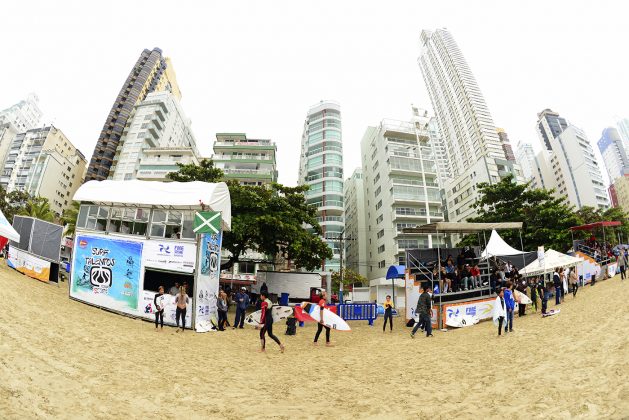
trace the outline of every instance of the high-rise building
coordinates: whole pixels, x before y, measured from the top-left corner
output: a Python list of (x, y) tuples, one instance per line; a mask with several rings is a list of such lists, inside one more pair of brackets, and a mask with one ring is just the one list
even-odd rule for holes
[(34, 196), (39, 196), (48, 199), (51, 210), (60, 215), (65, 209), (70, 207), (74, 194), (82, 182), (85, 174), (86, 160), (82, 153), (69, 141), (62, 131), (53, 126), (49, 126), (44, 128), (32, 129), (16, 135), (11, 144), (0, 180), (0, 184), (9, 192), (16, 190), (27, 192)]
[[(176, 96), (168, 91), (161, 91), (148, 94), (145, 99), (135, 106), (126, 124), (119, 142), (109, 174), (109, 179), (116, 180), (129, 180), (138, 178), (138, 173), (142, 164), (144, 170), (153, 169), (163, 171), (168, 168), (150, 168), (145, 161), (141, 163), (146, 153), (153, 148), (177, 148), (190, 149), (190, 153), (196, 157), (199, 156), (195, 138), (191, 129), (191, 122), (185, 115)], [(173, 161), (165, 162), (166, 157), (170, 154), (159, 154), (164, 166), (176, 168), (179, 156), (175, 152)], [(144, 171), (144, 176), (148, 174)], [(156, 173), (152, 175), (160, 175)]]
[(534, 189), (541, 188), (546, 188), (544, 184), (544, 177), (542, 176), (543, 166), (540, 161), (542, 155), (536, 155), (534, 151), (533, 146), (529, 143), (519, 142), (516, 155), (516, 160), (520, 167), (522, 172), (522, 176), (526, 182), (530, 182), (530, 187)]
[(617, 178), (629, 173), (629, 159), (622, 139), (617, 129), (613, 127), (609, 127), (603, 130), (602, 135), (597, 144), (603, 159), (611, 183)]
[(39, 99), (36, 94), (30, 93), (27, 98), (4, 110), (0, 111), (0, 124), (9, 123), (13, 125), (17, 132), (23, 132), (37, 127), (40, 123), (43, 114), (38, 105)]
[(516, 160), (512, 147), (507, 134), (505, 130), (501, 128), (497, 128), (498, 136), (501, 142), (505, 158), (509, 161), (515, 162)]
[(564, 131), (568, 126), (568, 122), (557, 113), (549, 109), (546, 109), (539, 113), (538, 114), (538, 119), (537, 126), (538, 134), (543, 146), (548, 150), (553, 150), (552, 141)]
[(362, 168), (356, 168), (350, 177), (345, 180), (344, 187), (345, 215), (345, 251), (344, 255), (346, 267), (356, 272), (365, 277), (368, 277), (367, 240), (366, 213), (363, 182), (362, 175)]
[(240, 184), (258, 186), (267, 185), (277, 181), (278, 176), (276, 158), (277, 149), (275, 143), (268, 139), (250, 139), (243, 133), (217, 133), (213, 149), (214, 153), (213, 160), (216, 167), (222, 170), (226, 179), (238, 180)]
[(629, 148), (629, 118), (623, 118), (625, 119), (621, 119), (617, 122), (617, 126), (620, 133), (621, 137), (625, 143), (625, 148)]
[(9, 122), (0, 123), (0, 167), (3, 166), (7, 156), (7, 154), (12, 143), (14, 138), (18, 135), (18, 131), (13, 124)]
[(610, 191), (612, 195), (615, 200), (614, 207), (618, 207), (622, 208), (625, 212), (629, 213), (629, 175), (625, 175), (615, 179), (615, 180), (610, 187)]
[(323, 262), (322, 271), (338, 271), (340, 262), (340, 239), (344, 231), (343, 172), (343, 159), (342, 134), (340, 104), (333, 101), (322, 101), (309, 109), (305, 122), (301, 142), (300, 166), (298, 180), (299, 185), (307, 185), (311, 188), (306, 193), (307, 202), (317, 207), (323, 232), (323, 237), (333, 251), (333, 259)]
[(385, 277), (387, 269), (390, 265), (405, 265), (405, 250), (437, 246), (437, 238), (422, 234), (407, 234), (402, 230), (445, 220), (442, 208), (442, 196), (439, 183), (438, 164), (430, 133), (425, 126), (417, 125), (412, 121), (401, 121), (385, 119), (376, 127), (368, 127), (361, 141), (361, 150), (367, 236), (366, 240), (368, 268), (367, 277), (371, 280)]
[(495, 126), (482, 94), (470, 69), (452, 35), (446, 29), (438, 29), (434, 32), (425, 30), (420, 34), (421, 52), (418, 61), (439, 125), (453, 178), (445, 185), (445, 190), (449, 220), (455, 222), (464, 221), (476, 214), (476, 210), (472, 207), (478, 195), (476, 185), (482, 182), (495, 183), (511, 173), (518, 182), (522, 180), (519, 167), (514, 162), (507, 160)]
[(144, 50), (131, 70), (116, 99), (108, 115), (95, 147), (87, 172), (86, 181), (93, 180), (103, 180), (109, 178), (111, 167), (114, 163), (114, 158), (125, 127), (136, 105), (144, 100), (149, 93), (156, 91), (169, 91), (179, 100), (181, 96), (174, 70), (169, 59), (162, 56), (162, 52), (158, 47), (151, 50)]

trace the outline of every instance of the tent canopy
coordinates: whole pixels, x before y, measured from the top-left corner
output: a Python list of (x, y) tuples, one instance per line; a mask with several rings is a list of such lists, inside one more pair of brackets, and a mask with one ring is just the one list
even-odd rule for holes
[(0, 236), (1, 236), (15, 242), (20, 242), (20, 234), (13, 228), (4, 215), (0, 210)]
[(134, 180), (122, 181), (104, 180), (106, 181), (90, 181), (82, 185), (75, 193), (73, 200), (105, 205), (115, 205), (120, 204), (139, 207), (148, 206), (169, 209), (201, 210), (201, 203), (205, 205), (208, 210), (221, 212), (221, 216), (224, 230), (231, 230), (231, 205), (229, 189), (224, 182), (216, 183), (208, 183), (199, 181), (189, 182), (165, 182)]
[(581, 258), (575, 257), (555, 251), (556, 250), (549, 249), (544, 254), (543, 262), (538, 259), (534, 261), (518, 272), (524, 276), (532, 276), (539, 275), (550, 272), (559, 267), (567, 267), (577, 265), (583, 261)]
[(490, 257), (497, 256), (503, 256), (518, 255), (526, 253), (526, 252), (518, 250), (512, 247), (503, 240), (497, 232), (496, 230), (492, 230), (489, 242), (488, 242), (486, 247), (481, 256), (485, 259)]
[(485, 223), (472, 223), (464, 222), (460, 223), (450, 222), (438, 222), (411, 228), (404, 228), (403, 233), (436, 233), (440, 232), (445, 233), (459, 233), (463, 234), (468, 233), (474, 233), (482, 231), (491, 230), (520, 229), (522, 228), (522, 222)]
[(405, 266), (401, 265), (391, 265), (387, 271), (386, 278), (386, 279), (390, 279), (401, 278), (405, 277)]
[(602, 221), (604, 222), (599, 222), (588, 224), (578, 226), (570, 227), (571, 232), (572, 231), (577, 231), (584, 230), (589, 231), (600, 228), (620, 226), (622, 223), (619, 221)]

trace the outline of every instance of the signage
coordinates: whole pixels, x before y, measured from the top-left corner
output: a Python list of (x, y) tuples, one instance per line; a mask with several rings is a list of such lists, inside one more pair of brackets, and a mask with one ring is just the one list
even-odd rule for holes
[(221, 212), (201, 211), (203, 212), (196, 212), (195, 215), (193, 225), (193, 232), (197, 234), (207, 233), (218, 234), (221, 229)]
[(215, 321), (217, 316), (217, 297), (219, 288), (220, 268), (220, 256), (222, 241), (222, 233), (219, 229), (219, 232), (211, 234), (207, 233), (201, 235), (198, 253), (199, 268), (196, 279), (196, 311), (195, 327), (197, 332), (206, 332), (212, 330), (212, 321)]
[[(13, 246), (10, 246), (7, 262), (9, 266), (13, 268), (19, 272), (28, 276), (46, 283), (49, 282), (50, 276), (51, 263), (27, 252), (22, 250), (20, 250)], [(57, 281), (55, 278), (53, 281)]]
[(196, 262), (196, 244), (192, 243), (152, 240), (147, 241), (143, 241), (144, 245), (142, 255), (143, 261), (145, 266), (155, 268), (173, 271), (192, 273)]

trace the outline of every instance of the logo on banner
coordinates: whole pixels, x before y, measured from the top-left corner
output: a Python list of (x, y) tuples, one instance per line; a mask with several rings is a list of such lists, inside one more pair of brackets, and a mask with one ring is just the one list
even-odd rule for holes
[(90, 282), (94, 287), (99, 288), (106, 289), (112, 287), (112, 273), (111, 269), (107, 267), (97, 266), (92, 266), (90, 269)]
[(177, 256), (183, 257), (184, 253), (184, 246), (182, 245), (178, 245), (174, 246), (174, 255)]
[(476, 306), (466, 307), (466, 315), (476, 316)]
[(113, 280), (112, 269), (116, 263), (115, 259), (109, 257), (110, 249), (94, 247), (91, 251), (91, 255), (85, 258), (85, 267), (90, 267), (89, 274), (90, 283), (93, 287), (94, 293), (108, 293), (108, 289), (112, 287)]
[(170, 253), (170, 247), (169, 245), (159, 244), (159, 252), (165, 254), (169, 255)]

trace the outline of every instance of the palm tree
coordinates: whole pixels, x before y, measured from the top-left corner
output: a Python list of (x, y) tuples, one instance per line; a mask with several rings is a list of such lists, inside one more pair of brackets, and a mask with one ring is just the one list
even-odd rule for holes
[(70, 207), (64, 210), (61, 218), (61, 222), (66, 226), (65, 231), (65, 235), (73, 237), (75, 233), (76, 225), (80, 207), (80, 202), (76, 201), (73, 201)]
[(19, 215), (27, 216), (40, 219), (45, 221), (54, 222), (55, 218), (55, 213), (51, 210), (47, 199), (42, 197), (31, 197), (26, 203), (24, 208), (19, 211), (18, 214)]

